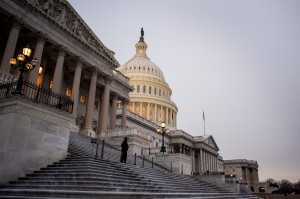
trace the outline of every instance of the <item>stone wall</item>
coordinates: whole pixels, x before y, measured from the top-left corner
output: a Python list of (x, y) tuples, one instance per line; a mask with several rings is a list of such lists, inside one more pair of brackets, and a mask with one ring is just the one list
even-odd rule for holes
[(72, 115), (53, 108), (38, 104), (17, 96), (11, 96), (4, 99), (0, 99), (0, 175), (0, 184), (7, 183), (35, 170), (39, 169), (62, 159), (67, 155), (67, 150), (69, 138), (69, 134), (75, 125), (75, 120)]
[[(192, 166), (191, 164), (192, 162), (191, 157), (187, 156), (183, 154), (160, 154), (153, 156), (154, 160), (154, 162), (168, 169), (181, 174), (181, 173), (187, 175), (191, 175), (192, 170)], [(150, 158), (148, 157), (147, 157), (148, 159)], [(172, 170), (171, 168), (172, 166)]]

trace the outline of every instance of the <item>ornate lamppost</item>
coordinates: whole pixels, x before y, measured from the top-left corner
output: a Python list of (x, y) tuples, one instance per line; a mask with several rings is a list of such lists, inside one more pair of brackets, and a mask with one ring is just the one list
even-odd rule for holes
[(31, 61), (27, 61), (26, 58), (29, 58), (31, 54), (32, 50), (28, 47), (30, 46), (28, 44), (27, 47), (23, 48), (23, 49), (22, 53), (17, 56), (17, 60), (13, 57), (11, 58), (9, 62), (13, 68), (13, 69), (18, 68), (19, 72), (20, 70), (20, 75), (17, 82), (17, 85), (15, 93), (21, 94), (21, 92), (23, 81), (23, 73), (33, 70), (38, 63), (38, 60), (35, 58), (34, 57)]
[(157, 132), (162, 134), (162, 144), (160, 152), (162, 152), (164, 154), (166, 152), (166, 148), (164, 144), (164, 136), (167, 135), (165, 134), (169, 132), (169, 129), (166, 128), (166, 125), (163, 121), (161, 124), (161, 127), (157, 129)]

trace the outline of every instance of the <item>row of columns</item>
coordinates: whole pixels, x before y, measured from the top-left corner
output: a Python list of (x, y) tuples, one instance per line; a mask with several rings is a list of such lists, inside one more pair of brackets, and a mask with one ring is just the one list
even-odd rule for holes
[[(14, 20), (5, 49), (0, 68), (0, 71), (7, 73), (10, 73), (9, 59), (14, 56), (14, 54), (19, 34), (22, 24), (20, 20)], [(93, 131), (92, 128), (93, 116), (96, 93), (98, 73), (96, 69), (91, 70), (91, 79), (90, 83), (88, 101), (86, 109), (84, 125), (82, 131), (88, 135)], [(100, 136), (101, 132), (106, 129), (108, 121), (108, 110), (110, 97), (111, 85), (112, 80), (113, 82), (113, 77), (105, 76), (105, 85), (104, 90), (101, 96), (101, 107), (99, 112), (99, 116), (98, 125), (97, 135)], [(59, 50), (53, 77), (52, 91), (56, 93), (60, 93), (63, 82), (63, 69), (65, 57), (67, 52), (62, 46)], [(75, 115), (77, 115), (77, 111), (78, 105), (80, 82), (82, 69), (84, 61), (80, 58), (78, 58), (75, 67), (75, 71), (72, 88), (72, 94), (71, 98), (74, 100), (73, 113)], [(39, 63), (29, 74), (29, 81), (35, 83), (37, 82), (39, 67), (41, 61), (46, 39), (45, 35), (39, 34), (38, 36), (36, 45), (33, 57), (38, 59)], [(126, 128), (126, 118), (128, 99), (122, 99), (123, 105), (121, 128)], [(117, 95), (115, 95), (113, 99), (113, 109), (111, 117), (111, 127), (115, 128)]]
[(198, 156), (198, 169), (199, 173), (203, 173), (214, 172), (218, 171), (218, 167), (217, 160), (218, 156), (210, 152), (203, 149), (200, 149)]
[[(150, 103), (136, 102), (132, 102), (132, 108), (133, 112), (143, 117), (143, 104), (145, 105), (146, 111), (145, 117), (148, 121), (149, 120), (156, 122), (166, 122), (167, 125), (176, 126), (177, 126), (176, 120), (177, 122), (177, 116), (175, 111), (167, 107), (165, 107), (161, 105)], [(139, 106), (139, 110), (138, 114), (136, 111), (136, 107)], [(152, 108), (152, 114), (150, 118), (150, 115), (150, 108)], [(158, 118), (158, 113), (160, 114)], [(160, 110), (159, 108), (158, 106), (160, 106)], [(173, 115), (173, 120), (172, 118)]]

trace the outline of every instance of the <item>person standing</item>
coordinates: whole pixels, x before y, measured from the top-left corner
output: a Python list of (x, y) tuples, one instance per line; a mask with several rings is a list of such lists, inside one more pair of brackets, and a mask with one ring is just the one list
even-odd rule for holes
[(127, 152), (129, 147), (127, 141), (127, 137), (125, 137), (121, 145), (121, 149), (122, 147), (121, 152), (121, 162), (124, 163), (122, 162), (126, 163), (127, 156)]

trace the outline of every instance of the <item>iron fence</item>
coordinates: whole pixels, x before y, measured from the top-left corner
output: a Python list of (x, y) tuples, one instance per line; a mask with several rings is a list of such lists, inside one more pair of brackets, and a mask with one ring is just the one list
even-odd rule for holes
[(27, 81), (16, 81), (14, 82), (10, 82), (2, 84), (0, 84), (0, 98), (4, 98), (10, 95), (17, 95), (19, 96), (38, 103), (41, 103), (48, 106), (59, 109), (66, 112), (71, 113), (72, 113), (73, 109), (73, 101), (70, 97), (53, 92), (52, 91), (48, 89), (42, 88), (31, 82)]

